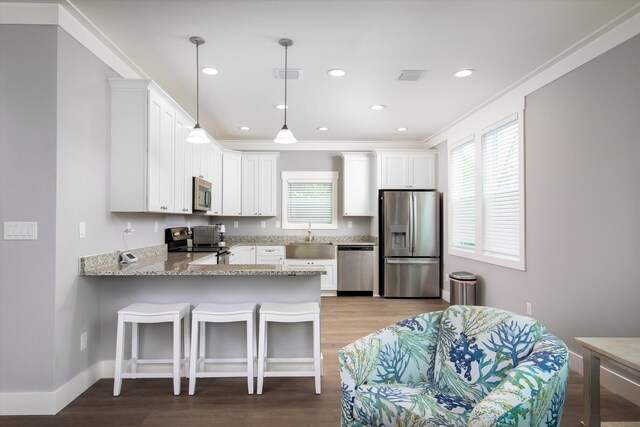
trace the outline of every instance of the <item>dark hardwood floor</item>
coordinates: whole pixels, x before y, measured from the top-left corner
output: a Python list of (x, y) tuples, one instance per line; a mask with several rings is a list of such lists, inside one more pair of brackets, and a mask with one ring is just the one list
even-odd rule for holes
[[(312, 378), (266, 378), (263, 395), (246, 395), (246, 380), (241, 378), (225, 379), (198, 379), (195, 396), (187, 396), (187, 381), (183, 380), (182, 395), (173, 397), (171, 379), (154, 379), (124, 380), (121, 397), (112, 397), (113, 380), (101, 379), (56, 416), (0, 417), (0, 426), (110, 427), (141, 426), (303, 426), (339, 426), (340, 410), (337, 353), (340, 348), (360, 337), (392, 323), (418, 313), (443, 309), (448, 305), (443, 300), (389, 300), (381, 298), (352, 297), (322, 299), (322, 350), (324, 357), (324, 375), (322, 381), (322, 395), (316, 396)], [(602, 393), (602, 420), (640, 420), (640, 407), (603, 388)], [(562, 422), (562, 426), (579, 426), (582, 409), (582, 391), (581, 376), (571, 373)]]

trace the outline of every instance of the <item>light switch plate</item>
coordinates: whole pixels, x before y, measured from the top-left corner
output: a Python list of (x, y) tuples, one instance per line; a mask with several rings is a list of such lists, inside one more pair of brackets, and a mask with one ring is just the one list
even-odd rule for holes
[(9, 221), (3, 223), (4, 233), (4, 240), (37, 240), (37, 222), (7, 222)]
[(84, 222), (79, 222), (79, 228), (78, 230), (79, 234), (79, 238), (82, 239), (86, 238), (86, 223)]

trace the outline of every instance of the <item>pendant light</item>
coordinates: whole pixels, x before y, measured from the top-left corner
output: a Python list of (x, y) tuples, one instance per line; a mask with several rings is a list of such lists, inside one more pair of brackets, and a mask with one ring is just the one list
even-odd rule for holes
[(205, 144), (210, 142), (210, 141), (206, 133), (201, 127), (199, 123), (199, 46), (205, 43), (205, 40), (202, 38), (197, 36), (193, 36), (189, 39), (191, 43), (196, 44), (196, 100), (197, 108), (196, 123), (194, 127), (189, 134), (186, 140), (188, 142), (196, 144)]
[(287, 55), (288, 47), (293, 45), (293, 40), (284, 38), (279, 40), (279, 44), (285, 48), (285, 88), (284, 95), (285, 93), (284, 112), (284, 122), (283, 126), (278, 133), (274, 140), (275, 143), (284, 144), (292, 144), (297, 142), (296, 138), (294, 137), (292, 133), (288, 128), (286, 120), (288, 106), (287, 101), (287, 88), (288, 68)]

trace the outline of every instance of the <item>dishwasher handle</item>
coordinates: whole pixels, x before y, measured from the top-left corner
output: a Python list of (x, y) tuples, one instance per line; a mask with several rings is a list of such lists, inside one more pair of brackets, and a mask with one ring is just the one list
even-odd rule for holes
[(344, 246), (340, 245), (342, 246), (338, 246), (338, 251), (373, 251), (373, 246)]

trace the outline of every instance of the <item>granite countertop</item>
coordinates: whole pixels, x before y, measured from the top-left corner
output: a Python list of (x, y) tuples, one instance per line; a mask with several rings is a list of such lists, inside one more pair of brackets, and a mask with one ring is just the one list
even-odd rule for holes
[(170, 253), (164, 252), (158, 247), (140, 249), (148, 253), (136, 253), (135, 249), (133, 253), (141, 259), (137, 262), (132, 264), (121, 264), (117, 262), (118, 256), (113, 254), (106, 254), (80, 258), (80, 275), (85, 276), (249, 276), (300, 276), (323, 275), (327, 274), (324, 266), (299, 266), (277, 265), (246, 265), (238, 264), (210, 265), (206, 262), (212, 257), (210, 253)]

